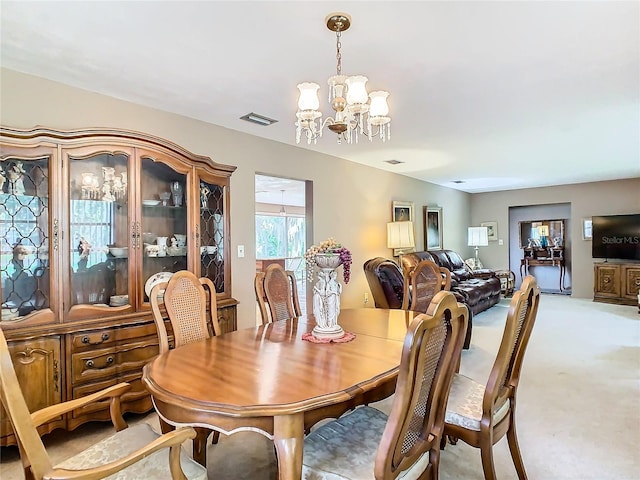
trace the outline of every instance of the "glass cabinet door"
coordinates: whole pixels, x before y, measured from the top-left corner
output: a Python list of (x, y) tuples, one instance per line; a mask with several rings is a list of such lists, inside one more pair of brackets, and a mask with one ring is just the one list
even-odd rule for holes
[(188, 246), (187, 174), (178, 172), (168, 164), (143, 154), (141, 161), (140, 194), (141, 202), (141, 236), (143, 244), (142, 269), (143, 298), (144, 302), (148, 302), (150, 290), (156, 283), (167, 281), (171, 274), (188, 268)]
[(51, 236), (49, 231), (50, 211), (50, 176), (52, 153), (46, 154), (36, 158), (25, 158), (18, 155), (6, 155), (4, 149), (0, 165), (0, 289), (2, 300), (1, 321), (6, 322), (23, 320), (27, 315), (45, 315), (44, 321), (54, 321), (52, 291), (51, 285), (53, 280), (50, 270), (49, 253)]
[(199, 183), (200, 193), (200, 221), (199, 225), (200, 241), (200, 276), (209, 278), (213, 282), (217, 293), (225, 293), (225, 256), (226, 228), (224, 211), (225, 201), (225, 187), (201, 179)]
[(129, 172), (130, 152), (97, 152), (95, 148), (88, 154), (86, 149), (68, 150), (68, 205), (69, 225), (66, 243), (68, 249), (67, 265), (70, 289), (68, 318), (83, 317), (120, 312), (132, 308), (133, 302), (129, 299), (130, 289), (129, 272), (132, 253), (128, 204), (129, 194)]

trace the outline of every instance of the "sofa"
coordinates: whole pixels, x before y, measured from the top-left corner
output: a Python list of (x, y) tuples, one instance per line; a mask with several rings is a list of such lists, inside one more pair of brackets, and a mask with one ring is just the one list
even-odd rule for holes
[(427, 252), (417, 252), (405, 254), (401, 256), (402, 269), (395, 261), (381, 257), (376, 257), (365, 262), (364, 267), (365, 276), (368, 282), (376, 308), (399, 309), (402, 305), (404, 293), (404, 280), (403, 271), (407, 272), (423, 259), (431, 260), (440, 266), (448, 269), (451, 274), (451, 290), (456, 297), (457, 301), (465, 304), (469, 310), (469, 318), (464, 347), (469, 348), (472, 330), (472, 321), (473, 315), (485, 310), (499, 302), (501, 289), (500, 280), (493, 270), (485, 269), (474, 271), (469, 270), (461, 256), (452, 250), (434, 250)]
[(456, 252), (452, 250), (430, 250), (405, 254), (401, 256), (402, 271), (406, 272), (411, 270), (419, 261), (427, 259), (433, 261), (441, 267), (447, 268), (451, 273), (451, 290), (457, 294), (458, 301), (465, 303), (473, 315), (486, 310), (500, 301), (501, 289), (501, 283), (495, 272), (491, 269), (469, 270), (462, 257)]

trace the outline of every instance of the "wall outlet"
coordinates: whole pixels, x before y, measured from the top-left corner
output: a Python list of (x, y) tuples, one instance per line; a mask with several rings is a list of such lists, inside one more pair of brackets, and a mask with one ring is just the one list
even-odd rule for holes
[(498, 242), (499, 246), (502, 246), (504, 243), (503, 239), (499, 239)]
[(368, 304), (369, 298), (368, 292), (365, 292), (364, 295), (364, 303), (365, 305)]

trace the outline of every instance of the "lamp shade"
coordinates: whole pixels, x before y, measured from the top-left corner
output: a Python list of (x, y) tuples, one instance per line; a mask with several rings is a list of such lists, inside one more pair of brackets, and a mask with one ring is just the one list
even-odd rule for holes
[(468, 227), (468, 246), (475, 246), (473, 247), (482, 246), (488, 246), (488, 227)]
[(298, 90), (299, 88), (300, 93), (298, 101), (298, 106), (299, 110), (319, 110), (319, 104), (318, 93), (319, 85), (315, 83), (310, 82), (306, 82), (297, 85)]
[(389, 93), (385, 91), (373, 91), (369, 96), (371, 100), (370, 109), (370, 115), (375, 117), (376, 116), (384, 116), (388, 115), (389, 111), (387, 100)]
[(349, 105), (359, 104), (363, 104), (367, 103), (368, 99), (368, 94), (366, 88), (366, 84), (368, 80), (367, 76), (357, 75), (346, 78), (346, 83), (348, 87), (346, 100)]
[(399, 222), (393, 222), (387, 223), (387, 244), (388, 248), (398, 249), (413, 248), (415, 247), (414, 232), (413, 222), (409, 221), (401, 221)]

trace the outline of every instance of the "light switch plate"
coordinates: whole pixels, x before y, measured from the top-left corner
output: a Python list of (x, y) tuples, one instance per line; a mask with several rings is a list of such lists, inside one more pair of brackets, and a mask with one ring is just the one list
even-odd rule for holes
[(499, 239), (498, 242), (499, 245), (502, 246), (504, 244), (503, 239)]
[(238, 245), (237, 249), (238, 257), (241, 258), (245, 256), (245, 254), (244, 245)]

